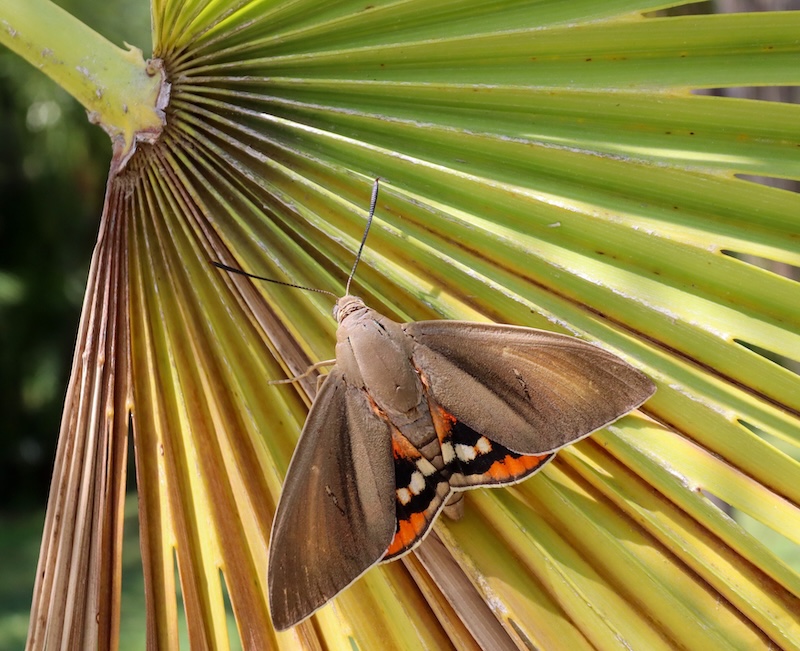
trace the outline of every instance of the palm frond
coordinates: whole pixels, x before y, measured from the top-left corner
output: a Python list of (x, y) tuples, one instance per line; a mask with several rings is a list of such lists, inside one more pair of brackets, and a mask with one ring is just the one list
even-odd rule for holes
[[(799, 284), (738, 259), (747, 254), (800, 267), (797, 194), (752, 183), (744, 175), (799, 179), (800, 107), (690, 94), (694, 88), (798, 83), (800, 12), (654, 18), (664, 4), (634, 0), (551, 2), (397, 1), (366, 7), (360, 2), (153, 2), (154, 45), (172, 85), (165, 132), (153, 146), (142, 145), (111, 183), (86, 306), (66, 412), (54, 492), (86, 507), (76, 491), (103, 466), (109, 504), (120, 506), (119, 461), (130, 407), (135, 442), (151, 647), (175, 648), (177, 635), (174, 575), (177, 564), (192, 648), (228, 648), (223, 596), (227, 589), (245, 649), (287, 644), (436, 648), (503, 645), (544, 648), (776, 647), (797, 648), (800, 637), (800, 577), (707, 500), (705, 490), (798, 542), (799, 462), (755, 433), (761, 429), (796, 450), (800, 436), (799, 377), (755, 350), (796, 358), (800, 345)], [(368, 304), (401, 321), (436, 317), (500, 321), (568, 332), (600, 343), (646, 371), (660, 388), (642, 410), (564, 452), (537, 478), (514, 488), (470, 493), (463, 521), (441, 523), (418, 557), (373, 570), (308, 622), (275, 637), (264, 597), (269, 527), (286, 467), (313, 393), (313, 380), (296, 387), (266, 385), (331, 356), (334, 327), (328, 298), (230, 276), (209, 265), (211, 259), (276, 278), (340, 293), (360, 238), (373, 178), (384, 179), (375, 222), (355, 287)], [(51, 539), (96, 573), (114, 560), (110, 541), (99, 560), (49, 520)], [(41, 614), (63, 602), (45, 580), (37, 590), (30, 648), (40, 648)], [(88, 531), (116, 531), (115, 509), (100, 505), (87, 523)], [(73, 621), (86, 621), (83, 643), (97, 635), (91, 596)], [(101, 638), (116, 625), (113, 608), (102, 611)], [(90, 456), (80, 457), (73, 442), (89, 445)]]

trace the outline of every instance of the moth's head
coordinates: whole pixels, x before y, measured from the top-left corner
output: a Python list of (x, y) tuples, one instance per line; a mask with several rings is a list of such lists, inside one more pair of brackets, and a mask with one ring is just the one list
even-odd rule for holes
[(348, 316), (361, 309), (365, 308), (365, 305), (362, 299), (351, 295), (346, 295), (338, 299), (333, 309), (333, 315), (339, 324)]

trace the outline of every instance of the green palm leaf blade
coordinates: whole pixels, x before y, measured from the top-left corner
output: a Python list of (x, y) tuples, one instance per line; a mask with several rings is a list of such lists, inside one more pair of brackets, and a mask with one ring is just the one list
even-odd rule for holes
[[(79, 354), (115, 342), (119, 389), (88, 413), (121, 431), (132, 413), (148, 608), (148, 642), (154, 649), (177, 647), (176, 567), (193, 648), (229, 648), (225, 601), (229, 597), (244, 648), (618, 648), (799, 648), (800, 577), (708, 500), (706, 490), (796, 543), (800, 529), (800, 389), (797, 374), (764, 355), (800, 358), (800, 289), (797, 282), (744, 261), (743, 255), (800, 267), (797, 193), (756, 184), (749, 176), (799, 179), (800, 107), (691, 94), (693, 88), (799, 84), (800, 12), (657, 18), (665, 2), (390, 2), (372, 6), (351, 2), (152, 2), (154, 47), (171, 84), (166, 128), (154, 145), (140, 148), (111, 182), (94, 267), (106, 290), (88, 292), (83, 329), (92, 332), (88, 315), (109, 303), (121, 327), (95, 339), (79, 337)], [(378, 210), (353, 288), (369, 305), (400, 321), (443, 318), (497, 321), (563, 331), (599, 343), (647, 372), (660, 388), (641, 410), (565, 451), (537, 477), (513, 488), (470, 492), (463, 521), (441, 521), (416, 556), (372, 570), (307, 622), (283, 634), (272, 631), (266, 599), (268, 534), (283, 478), (316, 384), (267, 385), (331, 357), (334, 328), (329, 297), (251, 281), (211, 267), (211, 259), (278, 279), (341, 294), (363, 230), (371, 183), (382, 178)], [(65, 423), (79, 422), (71, 416), (80, 403), (67, 401)]]

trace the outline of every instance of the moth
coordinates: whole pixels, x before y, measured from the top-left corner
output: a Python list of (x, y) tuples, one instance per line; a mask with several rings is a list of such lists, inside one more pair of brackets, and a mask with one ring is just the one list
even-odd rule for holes
[(444, 320), (398, 323), (369, 308), (348, 290), (374, 214), (379, 181), (375, 181), (367, 226), (344, 294), (333, 309), (338, 325), (335, 364), (320, 386), (290, 463), (272, 527), (268, 568), (270, 613), (276, 630), (287, 629), (308, 617), (377, 563), (395, 560), (420, 544), (452, 494), (472, 488), (503, 486), (519, 482), (542, 469), (561, 448), (586, 437), (644, 403), (656, 390), (649, 377), (609, 352), (572, 337), (526, 327)]

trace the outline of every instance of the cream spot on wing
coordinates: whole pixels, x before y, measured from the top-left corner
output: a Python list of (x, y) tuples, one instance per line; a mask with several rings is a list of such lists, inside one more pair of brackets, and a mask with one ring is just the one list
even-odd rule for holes
[(450, 441), (448, 441), (441, 445), (442, 456), (443, 460), (446, 465), (452, 463), (456, 456), (455, 451), (453, 445)]
[(407, 488), (401, 488), (396, 490), (396, 495), (398, 500), (401, 504), (406, 505), (411, 501), (412, 497), (411, 491)]
[(471, 446), (460, 444), (456, 444), (455, 448), (456, 454), (459, 460), (464, 461), (471, 461), (475, 459), (477, 455), (475, 448)]
[(409, 486), (410, 491), (415, 495), (419, 495), (424, 489), (426, 485), (425, 479), (423, 474), (419, 471), (415, 471), (411, 476), (411, 480)]
[(419, 470), (425, 477), (430, 476), (436, 472), (436, 468), (425, 458), (421, 458), (416, 461), (416, 465)]
[(475, 446), (476, 450), (481, 454), (488, 454), (492, 449), (491, 441), (485, 437), (482, 436), (477, 442)]

